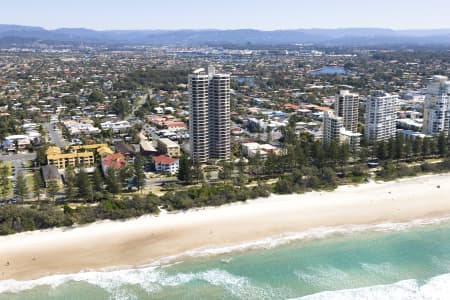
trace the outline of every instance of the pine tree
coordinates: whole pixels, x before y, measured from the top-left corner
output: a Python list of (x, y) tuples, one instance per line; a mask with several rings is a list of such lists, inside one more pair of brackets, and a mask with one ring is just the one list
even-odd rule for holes
[(177, 178), (181, 181), (188, 183), (192, 182), (192, 176), (193, 178), (192, 169), (192, 163), (189, 159), (186, 154), (183, 154), (180, 159), (179, 162), (179, 168), (177, 176)]
[(37, 197), (38, 202), (40, 201), (40, 197), (42, 186), (42, 180), (41, 175), (39, 170), (36, 170), (33, 175), (33, 193), (35, 197)]
[(416, 157), (421, 155), (422, 153), (423, 143), (422, 138), (417, 137), (417, 138), (414, 139), (413, 146), (413, 153)]
[(203, 171), (199, 162), (195, 162), (193, 166), (193, 177), (194, 179), (195, 177), (197, 185), (202, 179), (203, 181), (204, 177)]
[(92, 199), (93, 195), (92, 185), (88, 175), (85, 171), (84, 168), (80, 168), (79, 172), (77, 175), (76, 185), (78, 189), (78, 196), (82, 199), (86, 201)]
[(59, 192), (60, 188), (57, 181), (55, 180), (49, 180), (47, 184), (47, 193), (52, 199), (54, 202), (56, 194)]
[(395, 142), (395, 148), (396, 146), (395, 153), (396, 151), (395, 156), (397, 160), (402, 159), (404, 155), (405, 149), (402, 139), (398, 136), (397, 135)]
[(439, 135), (437, 145), (438, 143), (438, 151), (441, 156), (446, 156), (448, 153), (447, 137), (445, 136), (445, 132), (444, 134), (443, 132)]
[(75, 182), (76, 182), (75, 178), (75, 174), (74, 169), (70, 166), (66, 169), (65, 174), (65, 194), (66, 198), (70, 201), (72, 201), (75, 199), (76, 193)]
[(18, 198), (21, 203), (23, 203), (26, 196), (27, 196), (28, 192), (28, 190), (26, 180), (22, 171), (23, 170), (18, 170), (16, 177), (16, 182), (15, 186), (14, 191), (15, 196)]
[(136, 186), (140, 192), (145, 185), (145, 176), (142, 158), (140, 155), (137, 155), (134, 161), (134, 174), (136, 181)]
[(100, 171), (99, 168), (95, 168), (92, 178), (93, 190), (99, 192), (103, 191), (104, 187), (103, 188), (104, 182), (104, 181)]
[(9, 167), (5, 164), (1, 164), (0, 169), (0, 197), (5, 200), (10, 192), (11, 188), (11, 182), (9, 178), (8, 179), (9, 173)]
[(118, 194), (122, 191), (121, 184), (121, 180), (120, 171), (112, 167), (110, 167), (106, 170), (105, 179), (105, 183), (108, 191), (113, 194)]
[(404, 147), (404, 157), (409, 158), (411, 156), (412, 152), (412, 143), (410, 138), (408, 138), (405, 140)]

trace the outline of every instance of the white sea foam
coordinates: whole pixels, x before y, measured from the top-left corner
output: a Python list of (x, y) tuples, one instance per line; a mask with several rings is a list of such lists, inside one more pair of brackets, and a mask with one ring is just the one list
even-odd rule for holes
[(295, 300), (340, 300), (344, 299), (361, 300), (375, 299), (406, 300), (448, 300), (450, 293), (450, 274), (445, 274), (432, 278), (424, 284), (420, 284), (417, 280), (406, 280), (388, 285), (380, 285), (355, 289), (332, 291), (323, 292), (298, 298)]
[(232, 294), (241, 298), (252, 298), (257, 295), (257, 299), (271, 299), (276, 293), (269, 288), (253, 286), (247, 278), (234, 275), (224, 270), (217, 269), (213, 269), (195, 273), (185, 273), (169, 274), (162, 269), (153, 267), (146, 267), (148, 268), (133, 269), (117, 271), (101, 272), (86, 272), (68, 275), (57, 275), (45, 277), (36, 280), (24, 281), (7, 280), (0, 283), (0, 293), (15, 293), (31, 289), (38, 286), (47, 286), (54, 288), (68, 282), (83, 282), (100, 287), (110, 293), (110, 300), (120, 299), (133, 300), (138, 297), (130, 293), (123, 289), (129, 285), (138, 286), (150, 294), (160, 291), (163, 287), (177, 287), (195, 281), (202, 281), (215, 286), (219, 286), (225, 289)]
[[(174, 256), (167, 257), (153, 262), (142, 268), (122, 270), (112, 270), (93, 272), (84, 272), (73, 274), (48, 276), (39, 279), (26, 281), (6, 280), (0, 281), (0, 293), (13, 292), (18, 292), (31, 289), (38, 286), (49, 286), (53, 288), (70, 281), (79, 282), (84, 282), (98, 286), (106, 290), (113, 291), (125, 285), (138, 285), (148, 292), (155, 292), (166, 286), (177, 286), (195, 280), (202, 280), (214, 285), (218, 282), (218, 278), (223, 278), (219, 283), (226, 288), (232, 285), (233, 289), (229, 288), (230, 292), (240, 290), (242, 294), (251, 289), (249, 282), (240, 277), (237, 277), (222, 270), (212, 270), (199, 273), (181, 273), (174, 275), (168, 275), (161, 266), (178, 262), (186, 257), (201, 257), (226, 254), (253, 249), (269, 249), (296, 241), (321, 239), (335, 235), (347, 235), (366, 232), (378, 232), (403, 231), (413, 228), (441, 224), (449, 221), (450, 217), (444, 218), (424, 219), (403, 223), (387, 223), (375, 225), (357, 225), (317, 228), (297, 233), (290, 233), (274, 237), (223, 247), (217, 247), (193, 250)], [(258, 290), (261, 295), (267, 294), (267, 290)], [(252, 293), (257, 292), (253, 289)]]
[(361, 268), (367, 272), (372, 274), (376, 274), (377, 276), (381, 276), (386, 278), (390, 278), (396, 276), (396, 274), (395, 269), (393, 265), (389, 263), (373, 264), (365, 263), (361, 263)]
[(317, 267), (311, 267), (307, 270), (301, 271), (295, 271), (294, 273), (299, 279), (310, 286), (323, 287), (329, 287), (329, 284), (336, 284), (341, 285), (348, 282), (349, 276), (346, 272), (330, 266), (319, 266)]

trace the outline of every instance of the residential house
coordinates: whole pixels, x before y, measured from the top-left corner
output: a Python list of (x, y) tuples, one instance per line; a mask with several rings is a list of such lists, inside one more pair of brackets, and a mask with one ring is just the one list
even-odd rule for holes
[(160, 155), (155, 157), (154, 156), (155, 171), (159, 173), (167, 173), (173, 175), (177, 173), (179, 168), (179, 159), (172, 158), (165, 155)]

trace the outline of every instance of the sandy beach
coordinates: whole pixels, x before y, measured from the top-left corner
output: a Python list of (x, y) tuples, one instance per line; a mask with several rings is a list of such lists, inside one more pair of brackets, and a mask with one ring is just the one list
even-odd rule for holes
[(143, 265), (160, 258), (176, 255), (191, 250), (212, 247), (221, 247), (321, 227), (328, 227), (355, 224), (377, 224), (387, 222), (398, 222), (426, 218), (450, 216), (450, 174), (424, 176), (385, 183), (371, 183), (358, 186), (342, 186), (332, 192), (314, 192), (298, 195), (273, 195), (267, 198), (219, 207), (155, 216), (148, 216), (126, 221), (105, 221), (75, 228), (30, 232), (0, 237), (0, 280), (8, 279), (27, 280), (54, 274), (73, 273), (86, 270)]

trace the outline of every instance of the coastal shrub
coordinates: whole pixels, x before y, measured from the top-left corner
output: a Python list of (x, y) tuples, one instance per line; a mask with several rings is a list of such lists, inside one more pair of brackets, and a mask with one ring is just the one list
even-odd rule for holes
[(417, 172), (416, 168), (413, 167), (409, 167), (405, 165), (400, 165), (397, 169), (398, 178), (399, 177), (409, 177), (414, 176), (418, 173)]
[(280, 178), (276, 183), (274, 188), (274, 192), (280, 194), (286, 194), (293, 193), (294, 191), (294, 186), (292, 180), (289, 178)]
[(18, 232), (40, 229), (45, 229), (55, 227), (66, 226), (72, 224), (72, 220), (68, 217), (57, 207), (44, 205), (37, 208), (30, 208), (11, 205), (5, 205), (0, 208), (0, 234), (8, 234)]

